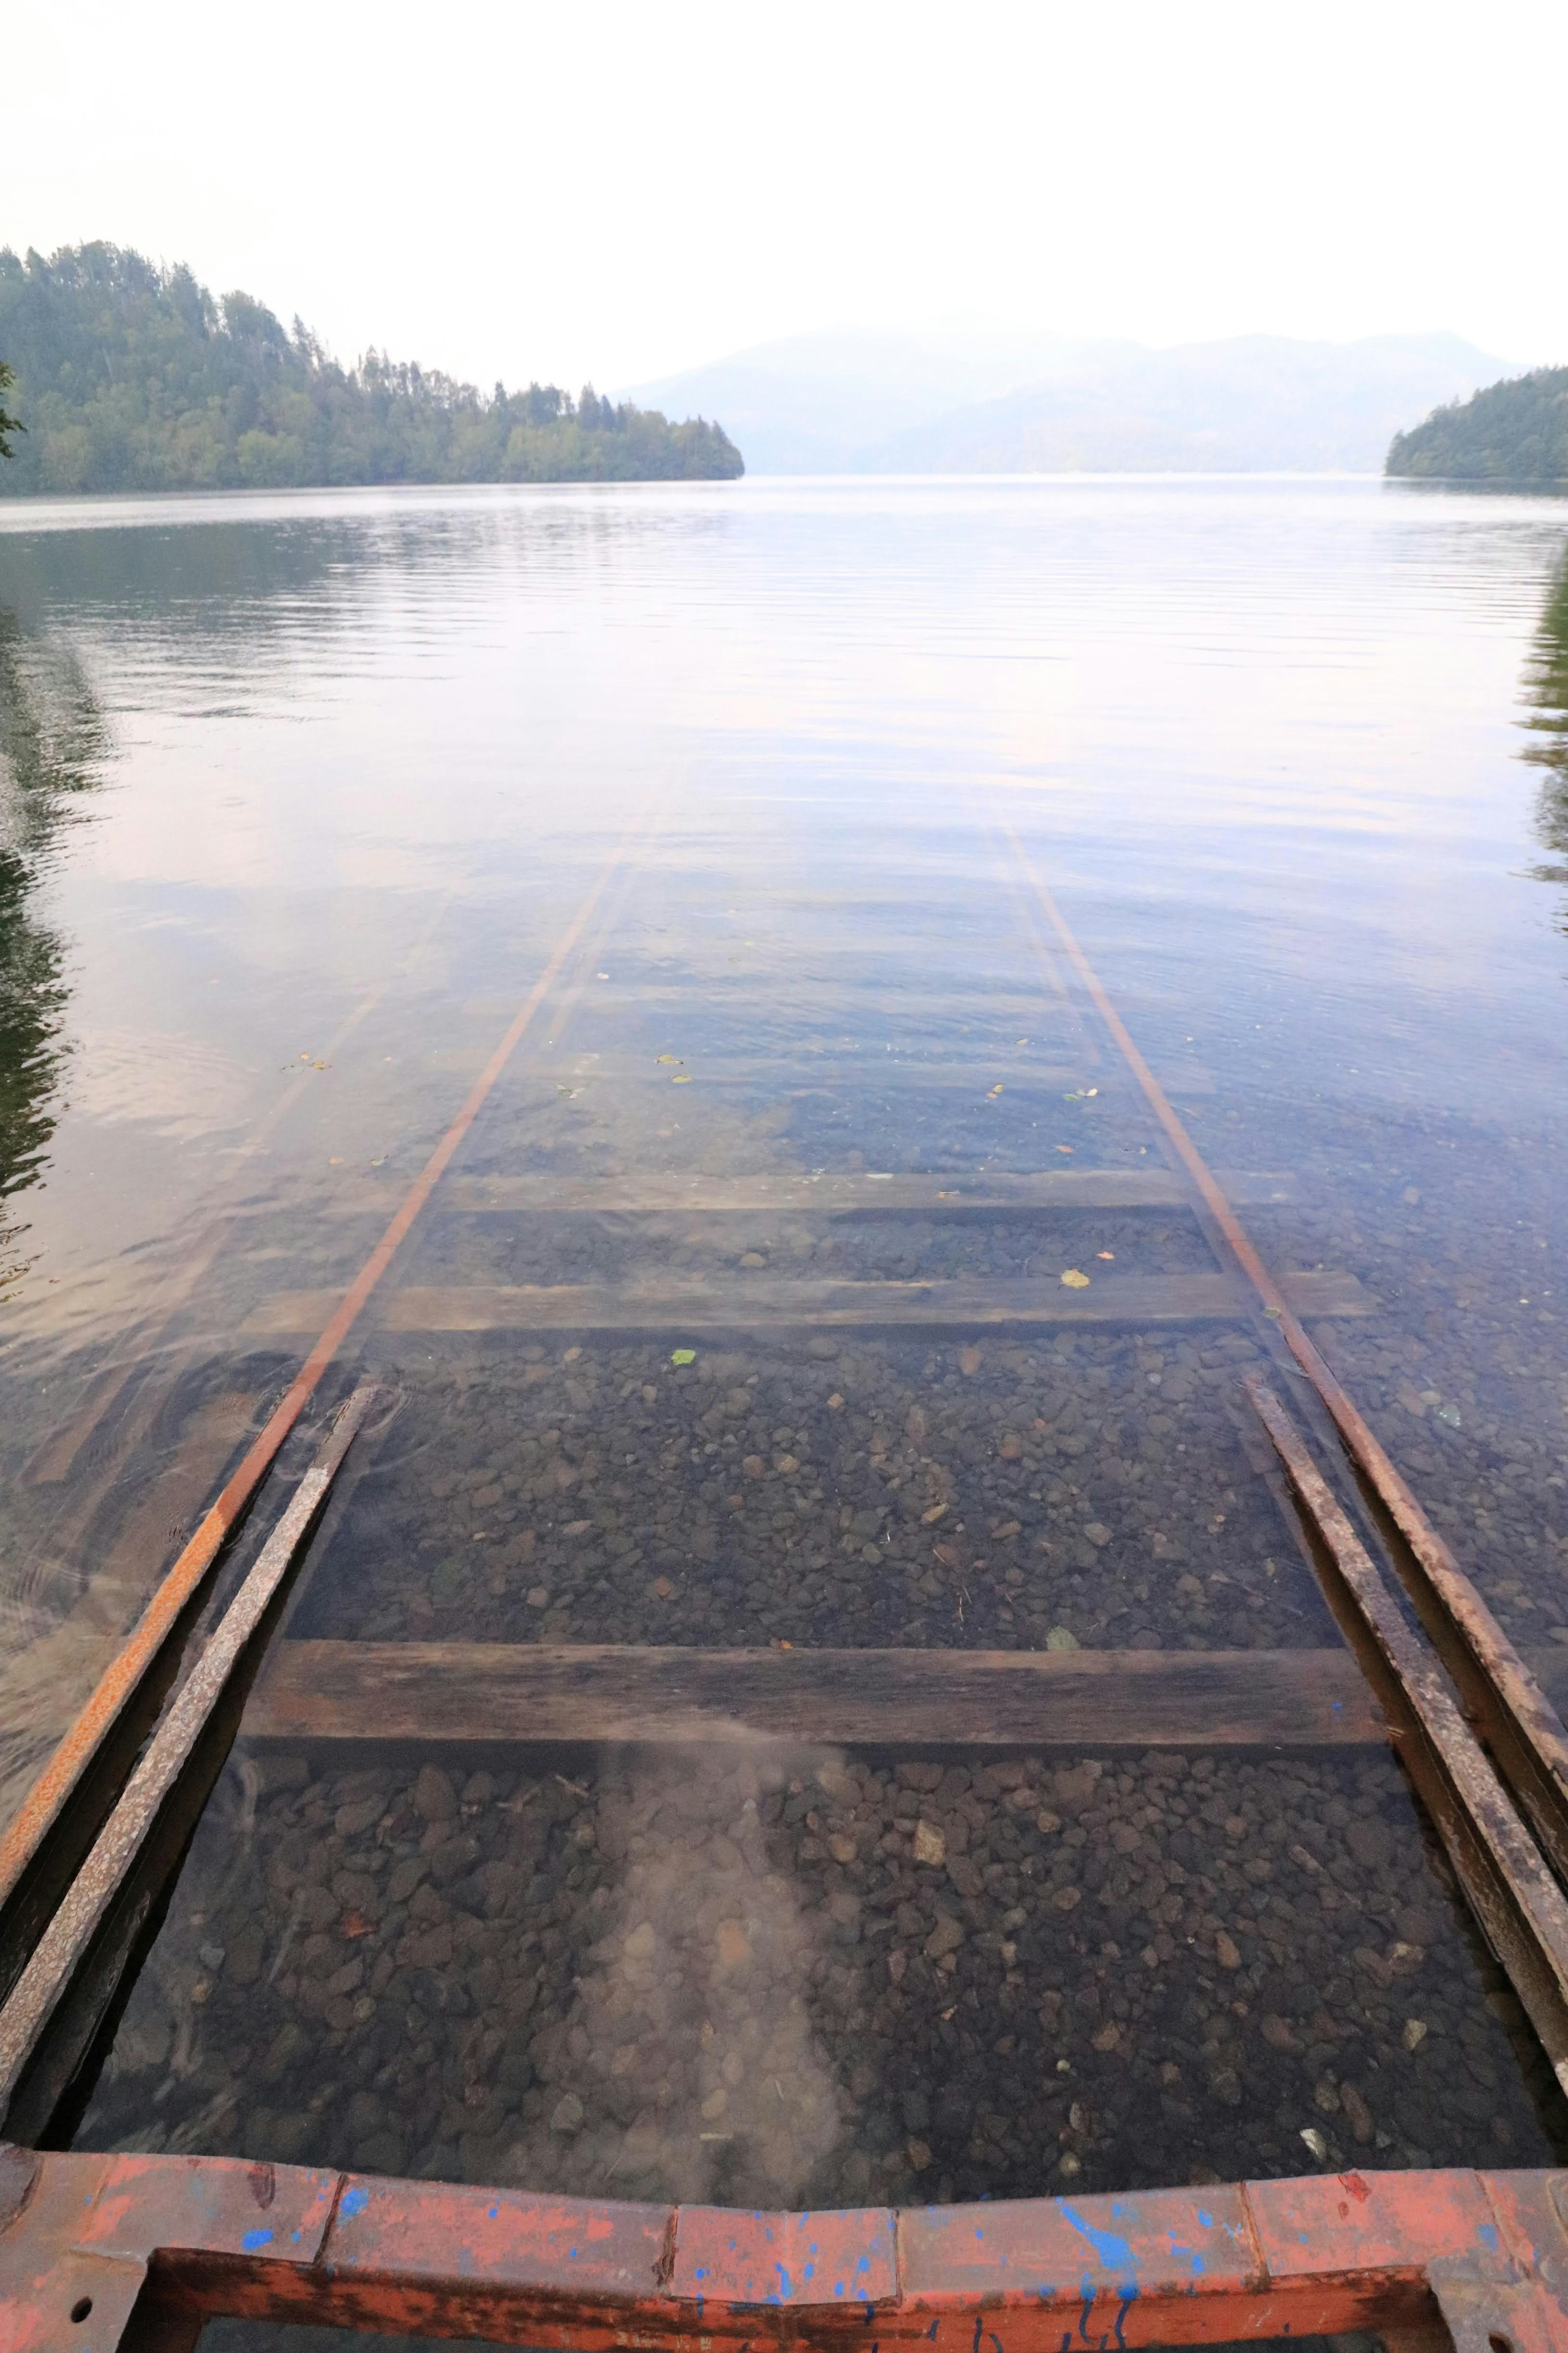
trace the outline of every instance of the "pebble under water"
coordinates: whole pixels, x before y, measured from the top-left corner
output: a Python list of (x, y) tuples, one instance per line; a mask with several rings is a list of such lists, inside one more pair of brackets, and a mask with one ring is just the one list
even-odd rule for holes
[(436, 1762), (321, 1775), (304, 1756), (271, 1753), (236, 1765), (202, 1826), (170, 1918), (134, 1994), (81, 2136), (84, 2145), (204, 2151), (605, 2195), (798, 2206), (1037, 2195), (1380, 2165), (1549, 2164), (1554, 2153), (1552, 2078), (1500, 1973), (1479, 1956), (1393, 1762), (1188, 1759), (872, 1763), (758, 1746), (570, 1772), (451, 1774)]
[[(1547, 1683), (1568, 1646), (1560, 1254), (1561, 957), (1515, 757), (1558, 513), (1313, 487), (737, 488), (720, 495), (480, 496), (202, 514), (160, 536), (102, 518), (5, 556), (37, 769), (79, 703), (90, 750), (52, 756), (61, 810), (90, 765), (99, 863), (58, 848), (58, 997), (28, 1119), (51, 1139), (0, 1250), (16, 1306), (0, 1445), (17, 1498), (0, 1576), (26, 1673), (0, 1666), (0, 1804), (9, 1810), (491, 1068), (496, 1082), (335, 1360), (254, 1516), (260, 1535), (331, 1401), (365, 1371), (383, 1387), (274, 1637), (340, 1644), (428, 1644), (530, 1645), (514, 1689), (542, 1690), (542, 1647), (830, 1651), (840, 1694), (891, 1648), (926, 1713), (887, 1751), (760, 1736), (552, 1748), (470, 1723), (449, 1748), (349, 1734), (239, 1736), (158, 1919), (75, 2132), (75, 2145), (223, 2154), (604, 2196), (795, 2206), (1018, 2198), (1382, 2167), (1542, 2165), (1568, 2155), (1563, 2100), (1390, 1747), (1267, 1748), (1247, 1686), (1329, 1693), (1343, 1646), (1242, 1385), (1261, 1366), (1300, 1408), (1331, 1480), (1339, 1456), (1251, 1294), (1226, 1285), (1211, 1224), (1052, 909), (1058, 907), (1273, 1273), (1309, 1284), (1310, 1334)], [(941, 1746), (942, 1652), (1087, 1653), (1072, 1723), (1027, 1718), (1016, 1750)], [(1162, 1732), (1152, 1700), (1210, 1652), (1227, 1721)], [(1134, 1683), (1121, 1746), (1080, 1694)], [(58, 614), (94, 651), (54, 661)]]

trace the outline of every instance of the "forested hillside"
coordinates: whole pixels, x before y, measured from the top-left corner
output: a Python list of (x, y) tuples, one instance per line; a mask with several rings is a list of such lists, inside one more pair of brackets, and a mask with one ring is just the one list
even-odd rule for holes
[(541, 481), (730, 478), (743, 472), (742, 458), (719, 426), (698, 419), (672, 425), (659, 413), (545, 385), (490, 394), (373, 352), (350, 370), (331, 360), (298, 318), (289, 332), (267, 308), (238, 292), (216, 300), (184, 266), (163, 270), (130, 250), (95, 243), (42, 257), (0, 249), (0, 356), (16, 373), (7, 405), (24, 426), (0, 474), (0, 495), (420, 482)]
[(1386, 459), (1387, 475), (1538, 484), (1568, 480), (1568, 366), (1540, 370), (1486, 387), (1463, 403), (1438, 408), (1424, 423), (1394, 438)]

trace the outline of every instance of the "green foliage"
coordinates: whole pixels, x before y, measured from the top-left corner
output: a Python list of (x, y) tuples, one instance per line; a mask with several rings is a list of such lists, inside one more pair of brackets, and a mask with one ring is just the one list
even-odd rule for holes
[(744, 471), (741, 456), (718, 425), (696, 419), (679, 424), (584, 390), (577, 400), (552, 385), (490, 394), (373, 351), (349, 371), (331, 360), (298, 318), (289, 331), (264, 306), (237, 291), (216, 301), (184, 266), (163, 270), (132, 251), (93, 243), (44, 257), (0, 249), (0, 346), (9, 353), (29, 427), (0, 489), (5, 494), (181, 491), (389, 483), (730, 479)]
[(0, 362), (0, 458), (10, 458), (14, 453), (10, 435), (20, 432), (25, 432), (26, 428), (19, 419), (7, 414), (4, 406), (4, 396), (15, 383), (14, 370), (4, 362)]
[[(1525, 692), (1531, 709), (1523, 723), (1531, 739), (1524, 749), (1523, 757), (1544, 771), (1536, 809), (1536, 829), (1549, 860), (1531, 870), (1538, 880), (1568, 884), (1568, 560), (1556, 571), (1542, 616), (1538, 635), (1525, 674)], [(1561, 927), (1568, 931), (1567, 912)]]
[(60, 1033), (68, 993), (68, 944), (43, 914), (40, 899), (63, 828), (84, 815), (109, 749), (107, 731), (87, 679), (73, 653), (50, 640), (28, 636), (8, 608), (0, 606), (0, 1298), (5, 1297), (25, 1268), (17, 1249), (26, 1229), (7, 1214), (8, 1198), (26, 1187), (39, 1174), (56, 1123), (64, 1058)]
[(1568, 368), (1543, 369), (1487, 387), (1464, 402), (1439, 408), (1412, 431), (1395, 436), (1386, 459), (1385, 473), (1394, 476), (1541, 485), (1568, 480)]

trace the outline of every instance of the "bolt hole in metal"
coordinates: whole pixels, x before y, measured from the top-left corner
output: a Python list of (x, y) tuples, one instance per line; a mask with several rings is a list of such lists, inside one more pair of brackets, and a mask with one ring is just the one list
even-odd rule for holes
[[(72, 2305), (69, 2316), (72, 2323), (79, 2325), (85, 2322), (91, 2314), (93, 2307), (93, 2299), (88, 2295), (79, 2298)], [(1500, 2341), (1494, 2338), (1493, 2343), (1495, 2347)]]

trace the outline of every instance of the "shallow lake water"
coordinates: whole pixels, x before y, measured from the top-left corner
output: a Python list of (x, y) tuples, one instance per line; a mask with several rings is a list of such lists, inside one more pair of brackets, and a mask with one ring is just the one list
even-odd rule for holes
[[(369, 494), (0, 509), (0, 723), (4, 726), (0, 1388), (0, 1820), (5, 1819), (531, 995), (533, 1015), (322, 1394), (369, 1367), (385, 1394), (296, 1595), (289, 1641), (921, 1651), (1332, 1651), (1339, 1637), (1262, 1468), (1238, 1381), (1268, 1335), (1194, 1301), (1215, 1261), (1166, 1174), (1156, 1127), (1052, 926), (1047, 891), (1320, 1344), (1520, 1645), (1546, 1659), (1568, 1645), (1561, 1154), (1568, 1101), (1568, 508), (1355, 481), (1032, 480)], [(1558, 2101), (1387, 1753), (864, 1751), (774, 1740), (692, 1754), (367, 1753), (244, 1739), (209, 1810), (81, 2130), (87, 2144), (206, 2148), (610, 2192), (802, 2201), (1024, 2194), (1345, 2163), (1541, 2162), (1568, 2141)], [(925, 1327), (836, 1323), (850, 1285), (947, 1286)], [(1005, 1198), (1041, 1172), (1079, 1175), (1088, 1205)], [(1050, 1303), (1114, 1301), (1127, 1312), (1064, 1327)]]

